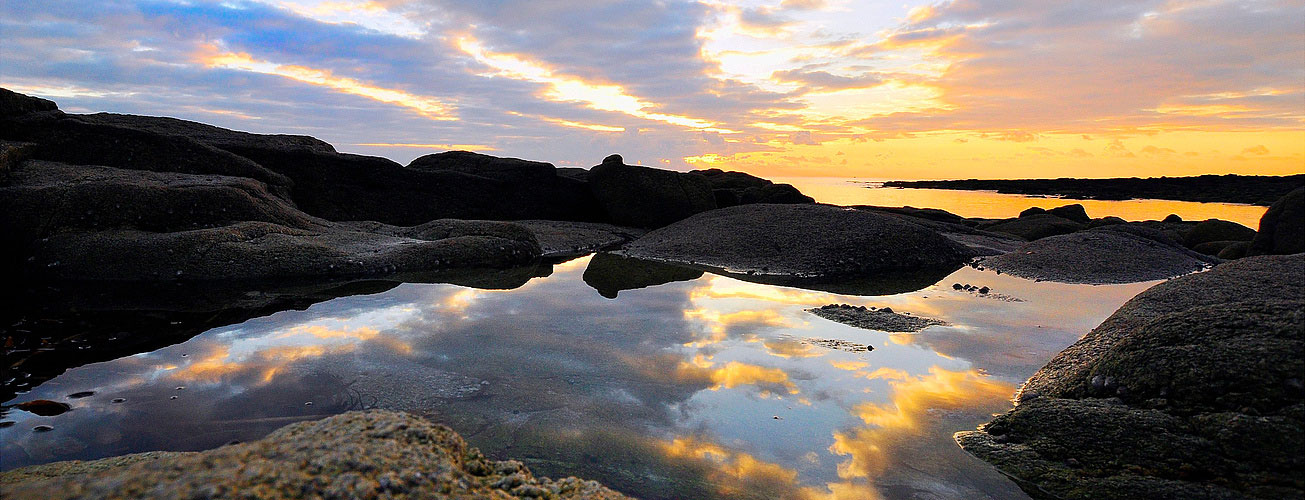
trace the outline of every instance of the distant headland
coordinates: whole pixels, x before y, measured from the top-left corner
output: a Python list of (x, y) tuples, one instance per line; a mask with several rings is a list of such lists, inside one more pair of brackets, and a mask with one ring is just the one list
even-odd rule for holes
[(1258, 176), (1229, 174), (1177, 177), (1083, 179), (1075, 178), (998, 180), (967, 179), (963, 180), (892, 181), (884, 183), (886, 187), (962, 190), (988, 190), (1009, 194), (1058, 196), (1074, 199), (1122, 200), (1133, 199), (1156, 199), (1199, 202), (1239, 203), (1263, 206), (1268, 206), (1294, 189), (1305, 185), (1305, 174), (1282, 176)]

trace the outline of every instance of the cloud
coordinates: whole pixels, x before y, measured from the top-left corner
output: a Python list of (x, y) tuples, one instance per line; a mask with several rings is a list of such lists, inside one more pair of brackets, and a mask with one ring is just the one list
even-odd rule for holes
[(1241, 154), (1258, 155), (1256, 156), (1269, 155), (1269, 149), (1263, 145), (1258, 145), (1253, 147), (1249, 147), (1242, 150)]

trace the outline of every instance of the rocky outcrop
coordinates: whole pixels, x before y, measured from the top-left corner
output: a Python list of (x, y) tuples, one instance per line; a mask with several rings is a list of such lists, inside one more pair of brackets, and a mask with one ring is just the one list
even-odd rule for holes
[(448, 428), (405, 413), (381, 411), (347, 413), (318, 421), (290, 424), (255, 442), (229, 445), (198, 453), (170, 453), (123, 457), (87, 463), (53, 464), (7, 472), (0, 476), (7, 498), (48, 500), (80, 498), (260, 498), (265, 499), (320, 498), (540, 498), (612, 500), (628, 498), (595, 482), (570, 477), (558, 480), (535, 477), (520, 461), (491, 461)]
[(1037, 213), (987, 224), (979, 224), (979, 228), (987, 231), (1008, 234), (1030, 241), (1053, 236), (1072, 233), (1086, 228), (1085, 224), (1047, 213)]
[(624, 164), (620, 155), (610, 155), (600, 164), (590, 169), (588, 180), (589, 187), (599, 204), (615, 224), (649, 228), (660, 227), (717, 207), (711, 184), (706, 178), (696, 174), (690, 174)]
[(741, 172), (713, 169), (695, 170), (688, 173), (704, 176), (711, 183), (717, 204), (721, 208), (742, 204), (763, 203), (781, 204), (792, 203), (814, 203), (814, 199), (803, 194), (790, 184), (777, 184), (765, 179)]
[(1259, 255), (1274, 254), (1281, 255), (1305, 252), (1305, 188), (1297, 188), (1271, 205), (1260, 221), (1260, 227), (1248, 251), (1248, 255)]
[(890, 215), (823, 205), (795, 205), (755, 204), (726, 208), (703, 213), (649, 233), (629, 244), (624, 251), (629, 256), (717, 268), (739, 273), (812, 277), (823, 276), (855, 276), (901, 270), (956, 267), (973, 255), (972, 251), (921, 225)]
[(1189, 248), (1193, 248), (1204, 243), (1220, 241), (1250, 241), (1257, 235), (1255, 230), (1236, 223), (1217, 219), (1210, 219), (1196, 224), (1187, 231), (1183, 238), (1183, 244)]
[(375, 223), (335, 223), (307, 215), (267, 191), (264, 183), (246, 178), (166, 172), (139, 172), (107, 167), (74, 166), (42, 161), (28, 161), (13, 173), (10, 185), (0, 188), (0, 210), (8, 215), (0, 220), (0, 229), (12, 237), (5, 256), (29, 275), (57, 279), (98, 280), (254, 280), (379, 275), (402, 271), (428, 271), (456, 267), (503, 267), (528, 263), (540, 256), (539, 246), (530, 231), (507, 223), (439, 220), (412, 227), (398, 227)]
[(1163, 234), (1142, 228), (1121, 225), (1043, 238), (1028, 243), (1008, 253), (983, 259), (980, 265), (997, 271), (1029, 279), (1076, 283), (1124, 283), (1168, 278), (1201, 270), (1211, 263), (1196, 254), (1169, 241)]
[(816, 308), (807, 309), (806, 311), (822, 318), (859, 328), (888, 332), (902, 333), (907, 332), (918, 332), (930, 326), (941, 325), (947, 325), (944, 321), (894, 312), (891, 308), (881, 308), (861, 306), (854, 306), (846, 304), (829, 304)]
[(1305, 370), (1305, 300), (1299, 285), (1305, 281), (1305, 255), (1246, 258), (1218, 266), (1214, 270), (1165, 282), (1133, 298), (1085, 337), (1056, 356), (1024, 385), (1017, 397), (1017, 407), (976, 431), (957, 433), (957, 440), (966, 450), (994, 464), (1036, 496), (1071, 499), (1106, 498), (1188, 499), (1193, 498), (1296, 498), (1305, 493), (1305, 461), (1298, 451), (1305, 445), (1305, 393), (1300, 376)]

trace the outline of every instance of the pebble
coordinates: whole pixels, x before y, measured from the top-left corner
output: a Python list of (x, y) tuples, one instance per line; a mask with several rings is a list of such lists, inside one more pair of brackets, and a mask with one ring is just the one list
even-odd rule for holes
[(34, 432), (48, 432), (53, 430), (53, 427), (48, 425), (38, 425), (32, 428)]

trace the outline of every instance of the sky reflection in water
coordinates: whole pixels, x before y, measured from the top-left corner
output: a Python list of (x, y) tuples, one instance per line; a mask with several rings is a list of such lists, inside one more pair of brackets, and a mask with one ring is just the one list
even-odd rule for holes
[[(154, 449), (195, 450), (258, 437), (284, 424), (363, 407), (395, 408), (427, 414), (453, 427), (492, 456), (522, 459), (540, 475), (583, 475), (645, 498), (907, 498), (923, 493), (952, 498), (1006, 498), (1023, 496), (1012, 483), (953, 444), (951, 433), (974, 427), (1009, 407), (1009, 399), (1020, 381), (1151, 283), (1098, 287), (1029, 281), (965, 267), (926, 290), (890, 296), (860, 297), (749, 283), (710, 274), (692, 280), (621, 292), (606, 299), (581, 279), (589, 257), (557, 266), (552, 275), (505, 292), (436, 284), (406, 284), (380, 294), (341, 298), (212, 330), (179, 345), (68, 371), (15, 401), (44, 398), (71, 402), (75, 411), (50, 418), (13, 410), (6, 418), (17, 423), (0, 431), (4, 469), (56, 460), (93, 458)], [(950, 322), (915, 334), (894, 334), (851, 328), (803, 311), (829, 302), (881, 306)], [(840, 352), (803, 341), (811, 339), (838, 339), (875, 346), (872, 352)], [(986, 285), (1014, 302), (951, 289), (954, 282)], [(66, 394), (94, 389), (93, 397), (69, 401)], [(55, 430), (36, 434), (31, 428), (45, 423)]]

